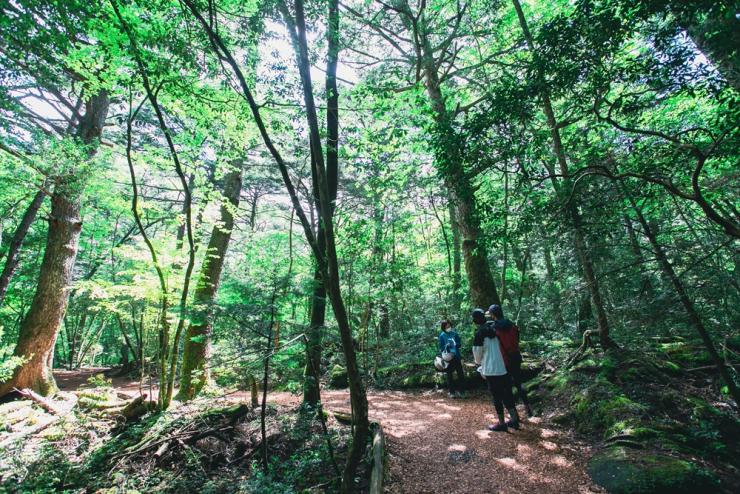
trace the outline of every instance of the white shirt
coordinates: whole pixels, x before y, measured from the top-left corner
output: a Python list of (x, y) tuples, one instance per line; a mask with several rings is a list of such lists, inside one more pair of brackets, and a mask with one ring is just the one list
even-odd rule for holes
[(481, 366), (477, 370), (484, 376), (499, 376), (507, 374), (505, 365), (498, 338), (491, 338), (484, 338), (483, 346), (472, 346), (475, 362)]

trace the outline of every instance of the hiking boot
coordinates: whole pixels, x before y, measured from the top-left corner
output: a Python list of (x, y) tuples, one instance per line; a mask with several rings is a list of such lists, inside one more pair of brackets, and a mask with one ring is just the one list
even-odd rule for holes
[(456, 393), (456, 397), (461, 399), (465, 397), (464, 393), (459, 391), (457, 392)]
[(502, 422), (498, 422), (497, 424), (493, 424), (488, 426), (489, 431), (500, 432), (506, 432), (508, 431), (508, 427), (506, 423)]
[(537, 416), (530, 406), (527, 406), (525, 412), (526, 410), (527, 417), (530, 418)]
[(517, 430), (521, 429), (520, 428), (520, 424), (518, 420), (512, 420), (514, 419), (507, 421), (505, 425), (510, 428)]

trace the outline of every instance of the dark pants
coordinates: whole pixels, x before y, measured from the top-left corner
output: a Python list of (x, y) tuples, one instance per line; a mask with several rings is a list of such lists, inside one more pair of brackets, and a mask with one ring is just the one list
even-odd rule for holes
[[(464, 373), (461, 362), (461, 358), (453, 358), (453, 360), (449, 362), (449, 364), (445, 371), (447, 380), (448, 388), (449, 392), (452, 393), (456, 391), (460, 391), (464, 382)], [(456, 386), (453, 379), (453, 372), (457, 372), (458, 378), (458, 382)]]
[(490, 392), (493, 400), (493, 404), (499, 418), (503, 417), (504, 411), (504, 406), (510, 410), (514, 408), (514, 401), (512, 391), (512, 382), (509, 373), (501, 376), (485, 376), (489, 392)]
[(522, 362), (522, 358), (520, 354), (510, 356), (510, 365), (509, 372), (513, 386), (517, 387), (518, 395), (523, 403), (529, 410), (529, 404), (526, 392), (522, 383), (521, 366)]

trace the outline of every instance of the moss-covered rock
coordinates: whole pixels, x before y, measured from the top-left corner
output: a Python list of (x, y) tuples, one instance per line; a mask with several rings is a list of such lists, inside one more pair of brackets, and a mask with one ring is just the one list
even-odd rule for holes
[(588, 463), (588, 473), (595, 482), (606, 489), (611, 494), (684, 494), (715, 491), (720, 482), (713, 474), (691, 462), (660, 454), (645, 454), (641, 451), (621, 446), (614, 446), (606, 449), (595, 455)]
[(346, 388), (348, 385), (348, 381), (347, 372), (345, 368), (337, 364), (331, 370), (329, 374), (329, 378), (328, 383), (329, 387), (338, 389), (342, 388)]
[(601, 378), (597, 378), (592, 385), (584, 388), (574, 395), (570, 403), (576, 430), (581, 433), (596, 434), (601, 433), (602, 436), (607, 437), (620, 433), (638, 422), (639, 418), (647, 409), (645, 405), (636, 402), (625, 396), (620, 388)]

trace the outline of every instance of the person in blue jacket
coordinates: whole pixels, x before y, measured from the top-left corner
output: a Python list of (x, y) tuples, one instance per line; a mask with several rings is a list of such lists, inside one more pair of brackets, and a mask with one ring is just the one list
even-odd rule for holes
[[(461, 341), (459, 336), (448, 319), (441, 321), (441, 332), (438, 338), (439, 346), (439, 350), (442, 354), (449, 353), (452, 355), (452, 359), (448, 361), (448, 365), (445, 371), (448, 385), (449, 396), (452, 398), (458, 398), (462, 397), (461, 391), (464, 383), (464, 374), (461, 361)], [(456, 384), (452, 376), (455, 371), (458, 376), (458, 381)]]

